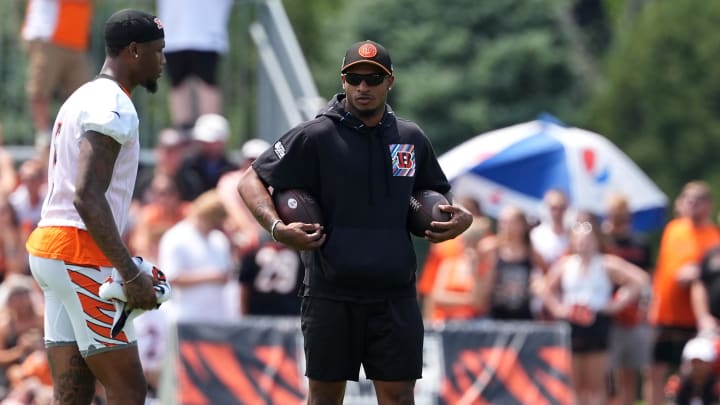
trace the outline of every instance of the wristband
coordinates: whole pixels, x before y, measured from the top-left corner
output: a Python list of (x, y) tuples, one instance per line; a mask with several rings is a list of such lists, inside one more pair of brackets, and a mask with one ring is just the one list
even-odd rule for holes
[(135, 276), (130, 279), (131, 280), (124, 281), (124, 284), (128, 284), (136, 280), (141, 276), (142, 272), (143, 271), (138, 271)]
[(272, 224), (270, 230), (270, 235), (273, 241), (278, 242), (278, 241), (275, 236), (275, 231), (278, 224), (282, 222), (282, 220), (280, 219), (276, 219)]

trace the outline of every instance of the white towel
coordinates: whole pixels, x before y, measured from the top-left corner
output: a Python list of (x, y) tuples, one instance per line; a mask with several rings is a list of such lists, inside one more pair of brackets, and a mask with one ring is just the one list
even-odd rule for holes
[[(127, 308), (126, 303), (127, 299), (123, 289), (123, 280), (117, 270), (113, 270), (112, 275), (99, 287), (99, 296), (104, 299), (109, 300), (113, 302), (116, 310), (111, 331), (111, 337), (115, 337), (124, 327), (127, 322), (131, 321), (146, 310), (140, 309)], [(139, 270), (152, 276), (157, 299), (157, 308), (164, 302), (170, 299), (171, 293), (171, 288), (163, 272), (158, 269), (154, 264), (149, 262), (138, 256), (133, 258)]]

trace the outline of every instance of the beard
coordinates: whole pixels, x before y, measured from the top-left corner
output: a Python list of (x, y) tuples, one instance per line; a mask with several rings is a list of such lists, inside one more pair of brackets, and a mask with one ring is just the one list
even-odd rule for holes
[(158, 84), (157, 80), (153, 79), (151, 80), (146, 81), (146, 82), (141, 84), (148, 92), (152, 93), (156, 93), (158, 89)]

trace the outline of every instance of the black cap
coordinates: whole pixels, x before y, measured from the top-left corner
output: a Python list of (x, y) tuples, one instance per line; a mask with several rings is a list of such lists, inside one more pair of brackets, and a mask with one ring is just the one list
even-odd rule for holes
[(142, 43), (156, 40), (164, 38), (164, 30), (161, 21), (155, 16), (140, 10), (124, 9), (113, 14), (107, 21), (105, 25), (105, 43), (110, 48), (123, 48), (132, 42)]
[(393, 68), (390, 56), (386, 49), (380, 44), (370, 40), (366, 40), (351, 45), (346, 52), (342, 65), (341, 72), (343, 73), (351, 66), (361, 63), (367, 63), (374, 64), (382, 68), (388, 75), (392, 75)]

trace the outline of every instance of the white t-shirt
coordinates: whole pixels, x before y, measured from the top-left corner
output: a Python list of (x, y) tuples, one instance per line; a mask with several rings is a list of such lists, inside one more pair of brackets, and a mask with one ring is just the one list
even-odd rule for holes
[(128, 219), (130, 205), (136, 179), (139, 160), (140, 145), (139, 140), (139, 119), (135, 108), (129, 96), (115, 81), (103, 77), (85, 84), (73, 93), (61, 107), (53, 128), (49, 162), (47, 195), (42, 208), (42, 217), (38, 226), (68, 226), (86, 230), (86, 226), (79, 215), (73, 203), (78, 172), (79, 148), (81, 137), (87, 131), (95, 131), (111, 137), (122, 145), (116, 162), (106, 196), (119, 232), (123, 233)]
[(165, 36), (165, 52), (171, 52), (185, 50), (212, 51), (224, 54), (228, 49), (228, 34), (227, 27), (231, 8), (233, 4), (232, 0), (157, 0), (158, 16), (163, 23)]
[(20, 184), (9, 196), (8, 199), (16, 211), (18, 218), (22, 224), (31, 224), (33, 229), (41, 219), (42, 208), (46, 192), (41, 193), (42, 198), (36, 205), (31, 202), (30, 194), (27, 188), (24, 184)]
[(532, 245), (536, 252), (541, 255), (544, 261), (549, 265), (550, 265), (556, 261), (568, 251), (569, 242), (567, 233), (558, 234), (554, 232), (551, 224), (547, 223), (542, 223), (531, 230), (530, 236)]
[[(187, 220), (183, 220), (165, 232), (160, 241), (158, 255), (158, 264), (171, 283), (173, 279), (181, 275), (196, 274), (212, 269), (213, 272), (219, 271), (228, 273), (232, 270), (233, 262), (230, 242), (222, 231), (214, 230), (207, 235), (200, 233), (194, 225)], [(218, 283), (210, 283), (186, 287), (173, 286), (173, 299), (162, 305), (167, 305), (174, 318), (179, 321), (225, 321), (233, 318), (233, 313), (237, 312), (238, 304), (230, 307), (226, 299), (226, 286)]]
[(577, 255), (570, 256), (565, 264), (562, 275), (561, 283), (563, 298), (563, 303), (567, 305), (580, 304), (587, 306), (594, 311), (598, 311), (606, 307), (611, 299), (613, 286), (605, 268), (603, 266), (603, 256), (599, 254), (593, 257), (585, 270), (583, 272), (581, 258)]
[(21, 33), (22, 37), (26, 40), (41, 39), (45, 40), (51, 37), (56, 28), (57, 22), (57, 18), (59, 14), (59, 4), (57, 0), (29, 0), (27, 8), (25, 18)]

